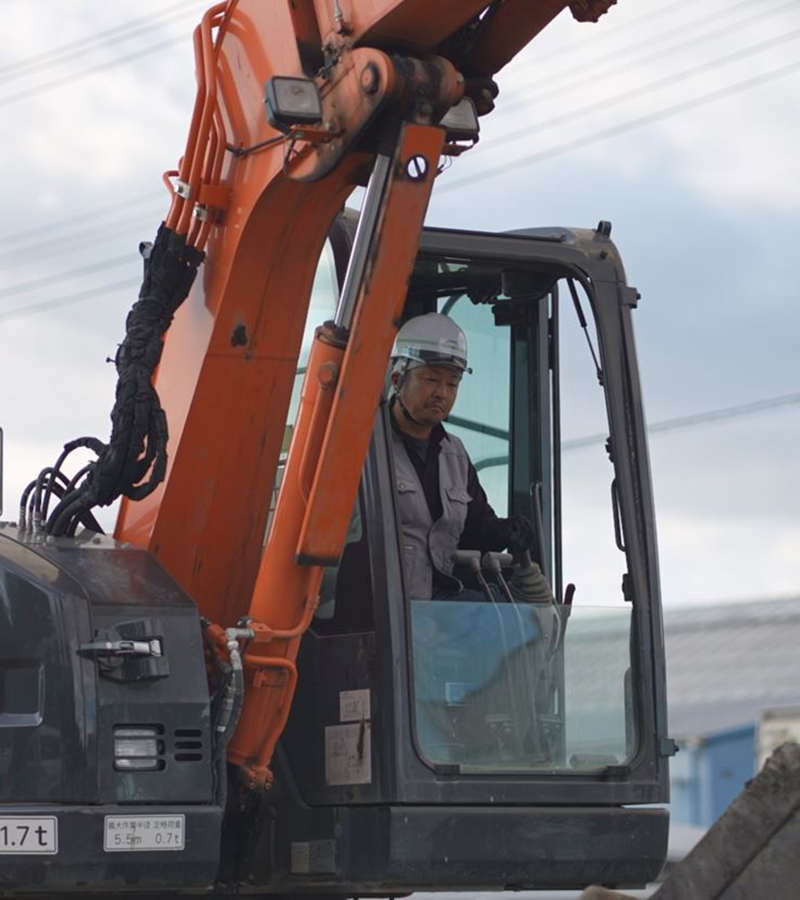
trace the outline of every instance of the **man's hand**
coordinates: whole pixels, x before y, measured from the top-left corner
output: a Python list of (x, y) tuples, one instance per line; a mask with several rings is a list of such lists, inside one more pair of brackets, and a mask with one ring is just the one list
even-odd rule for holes
[(541, 604), (554, 604), (555, 600), (549, 584), (538, 565), (530, 560), (529, 556), (525, 556), (524, 564), (516, 565), (510, 583), (511, 591), (516, 598), (525, 602)]
[(532, 549), (535, 536), (533, 525), (525, 516), (516, 515), (508, 518), (507, 522), (508, 528), (508, 548), (515, 556)]

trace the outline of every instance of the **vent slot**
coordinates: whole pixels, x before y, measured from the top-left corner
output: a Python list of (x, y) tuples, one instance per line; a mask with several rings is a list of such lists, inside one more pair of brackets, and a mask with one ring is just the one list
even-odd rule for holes
[(176, 729), (174, 733), (174, 740), (173, 744), (174, 760), (177, 762), (198, 762), (204, 760), (203, 732), (199, 729)]

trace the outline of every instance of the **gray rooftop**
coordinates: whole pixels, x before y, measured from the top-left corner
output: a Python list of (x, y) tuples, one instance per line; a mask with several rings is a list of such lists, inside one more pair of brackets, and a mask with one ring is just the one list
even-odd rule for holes
[(668, 609), (664, 613), (670, 736), (677, 737), (703, 736), (756, 722), (762, 709), (800, 705), (800, 597), (788, 599), (730, 603), (701, 607)]

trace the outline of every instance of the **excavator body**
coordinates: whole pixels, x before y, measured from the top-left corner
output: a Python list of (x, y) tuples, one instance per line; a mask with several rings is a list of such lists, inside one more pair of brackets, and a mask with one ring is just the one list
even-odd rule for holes
[[(169, 179), (173, 204), (145, 265), (145, 281), (116, 364), (120, 375), (112, 438), (83, 480), (62, 478), (62, 458), (30, 485), (17, 523), (0, 523), (0, 894), (159, 894), (170, 892), (385, 896), (412, 891), (642, 885), (657, 875), (666, 854), (668, 785), (663, 646), (652, 492), (632, 326), (637, 300), (605, 222), (593, 230), (554, 228), (504, 234), (421, 228), (442, 155), (463, 153), (476, 111), (489, 112), (491, 75), (566, 5), (562, 2), (440, 3), (434, 11), (412, 0), (231, 1), (211, 8), (196, 33), (199, 91), (185, 156)], [(555, 590), (547, 602), (523, 602), (513, 593), (513, 562), (501, 554), (462, 558), (464, 582), (484, 593), (481, 602), (423, 600), (410, 596), (397, 497), (413, 487), (397, 478), (386, 379), (392, 339), (404, 319), (433, 310), (451, 316), (467, 333), (473, 369), (448, 426), (463, 439), (498, 515), (525, 515), (537, 525), (533, 556)], [(570, 505), (563, 412), (575, 385), (563, 362), (567, 325), (590, 341), (584, 369), (606, 441), (603, 532), (568, 543), (583, 514)], [(573, 548), (596, 544), (614, 556), (612, 588), (574, 575)], [(113, 538), (92, 528), (90, 508), (124, 494)], [(357, 185), (366, 185), (361, 212), (336, 214)], [(608, 2), (569, 4), (588, 19)], [(133, 474), (125, 487), (110, 488), (121, 469)]]

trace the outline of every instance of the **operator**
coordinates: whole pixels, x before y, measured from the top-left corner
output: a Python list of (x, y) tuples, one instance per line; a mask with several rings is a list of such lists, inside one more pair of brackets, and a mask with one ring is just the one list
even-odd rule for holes
[(413, 599), (485, 600), (484, 593), (467, 589), (453, 574), (452, 554), (456, 549), (501, 551), (508, 548), (516, 552), (531, 549), (535, 531), (525, 516), (498, 518), (489, 503), (462, 441), (445, 431), (442, 423), (453, 408), (463, 374), (472, 372), (467, 363), (466, 337), (458, 325), (442, 313), (430, 313), (411, 319), (398, 331), (392, 353), (390, 409), (393, 437), (393, 453), (409, 595)]

